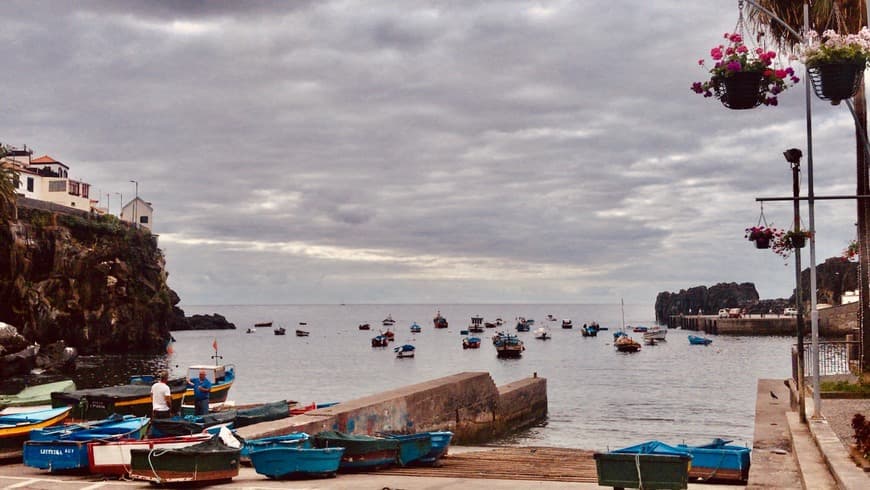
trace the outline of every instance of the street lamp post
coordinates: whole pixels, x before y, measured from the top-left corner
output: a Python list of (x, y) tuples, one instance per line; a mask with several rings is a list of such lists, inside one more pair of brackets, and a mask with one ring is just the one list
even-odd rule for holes
[(115, 192), (115, 194), (119, 195), (120, 199), (120, 204), (118, 216), (120, 218), (122, 218), (123, 208), (124, 205), (123, 200), (123, 194), (119, 192)]
[(130, 180), (130, 182), (135, 184), (135, 188), (134, 211), (134, 222), (135, 226), (137, 229), (139, 228), (137, 208), (138, 204), (138, 181), (134, 180)]
[[(797, 313), (796, 322), (797, 344), (797, 378), (799, 415), (802, 422), (806, 423), (805, 380), (805, 370), (804, 354), (805, 350), (804, 339), (804, 313), (802, 291), (801, 264), (801, 255), (800, 248), (794, 246), (796, 283), (795, 300)], [(798, 148), (792, 148), (783, 153), (787, 161), (791, 164), (793, 191), (793, 225), (792, 229), (796, 232), (800, 230), (800, 184), (799, 180), (801, 152)]]
[(107, 214), (111, 214), (110, 205), (110, 199), (111, 193), (107, 193), (107, 205), (106, 212)]

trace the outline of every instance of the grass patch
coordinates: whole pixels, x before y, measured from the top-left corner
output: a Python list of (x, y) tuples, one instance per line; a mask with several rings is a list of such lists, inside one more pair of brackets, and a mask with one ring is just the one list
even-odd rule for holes
[(838, 392), (861, 393), (870, 394), (870, 384), (860, 383), (851, 383), (847, 381), (828, 381), (820, 383), (820, 390), (823, 392)]

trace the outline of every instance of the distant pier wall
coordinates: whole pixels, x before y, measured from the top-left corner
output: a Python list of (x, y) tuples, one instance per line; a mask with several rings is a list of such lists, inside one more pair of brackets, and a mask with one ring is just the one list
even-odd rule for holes
[(464, 372), (341, 403), (334, 406), (312, 411), (300, 416), (243, 427), (237, 431), (243, 438), (258, 438), (285, 434), (300, 431), (312, 434), (325, 430), (335, 430), (357, 434), (375, 434), (383, 431), (408, 433), (435, 430), (449, 430), (454, 432), (454, 442), (461, 444), (482, 442), (543, 421), (547, 414), (546, 379), (535, 376), (497, 387), (487, 372)]
[[(668, 327), (700, 331), (711, 334), (746, 335), (753, 335), (757, 336), (770, 335), (782, 336), (795, 335), (797, 326), (796, 317), (788, 317), (774, 314), (765, 316), (757, 315), (745, 316), (741, 318), (720, 318), (715, 315), (673, 315), (668, 318)], [(836, 338), (842, 337), (853, 332), (857, 324), (857, 303), (832, 307), (819, 310), (819, 333), (821, 337)], [(804, 317), (805, 332), (811, 332), (811, 319), (808, 311)]]

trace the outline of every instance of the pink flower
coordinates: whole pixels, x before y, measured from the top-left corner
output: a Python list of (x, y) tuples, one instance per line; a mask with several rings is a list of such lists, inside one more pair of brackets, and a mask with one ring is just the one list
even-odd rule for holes
[(722, 46), (718, 46), (720, 47), (713, 48), (710, 53), (712, 59), (715, 60), (719, 60), (723, 57), (722, 50)]

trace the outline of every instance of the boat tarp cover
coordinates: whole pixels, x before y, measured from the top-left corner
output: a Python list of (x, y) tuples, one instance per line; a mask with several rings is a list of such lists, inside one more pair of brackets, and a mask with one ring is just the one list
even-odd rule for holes
[[(123, 385), (101, 388), (76, 390), (68, 392), (59, 393), (57, 397), (77, 400), (81, 400), (83, 397), (94, 398), (100, 397), (122, 399), (144, 397), (151, 396), (151, 384), (127, 384)], [(186, 390), (186, 379), (179, 378), (169, 381), (170, 390), (175, 393)]]
[(650, 454), (671, 455), (675, 455), (679, 456), (688, 454), (687, 450), (668, 445), (660, 441), (652, 440), (636, 445), (611, 451), (611, 453), (628, 454)]
[(345, 456), (356, 455), (379, 451), (396, 450), (399, 448), (399, 440), (375, 437), (366, 435), (356, 435), (335, 431), (324, 431), (315, 435), (313, 439), (314, 444), (316, 448), (337, 447), (346, 447)]
[(76, 389), (75, 383), (71, 380), (65, 380), (56, 382), (36, 385), (25, 388), (17, 394), (11, 395), (0, 395), (0, 407), (5, 406), (9, 406), (39, 404), (50, 404), (51, 392), (68, 392)]
[(162, 437), (194, 434), (202, 432), (207, 428), (212, 426), (231, 422), (235, 419), (237, 413), (234, 409), (229, 411), (212, 413), (204, 416), (193, 416), (175, 417), (167, 419), (152, 419), (152, 431)]
[(258, 407), (237, 410), (237, 414), (234, 421), (234, 427), (238, 428), (253, 424), (285, 418), (290, 415), (288, 402), (284, 400), (264, 404)]

